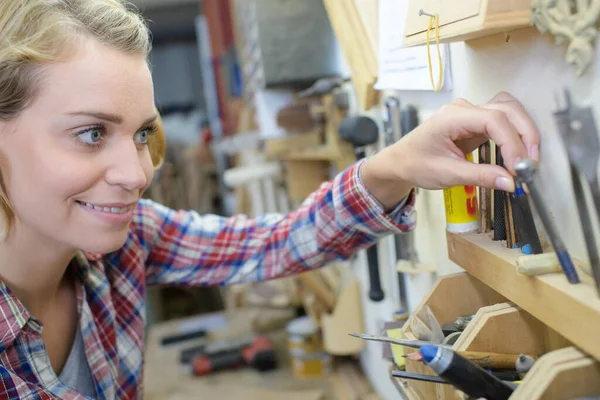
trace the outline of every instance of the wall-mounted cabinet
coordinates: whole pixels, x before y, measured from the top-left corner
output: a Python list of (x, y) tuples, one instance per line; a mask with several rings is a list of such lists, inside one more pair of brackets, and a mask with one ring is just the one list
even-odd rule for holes
[[(459, 1), (437, 0), (410, 0), (409, 5), (405, 30), (404, 46), (408, 47), (426, 44), (426, 33), (430, 19), (427, 15), (418, 16), (421, 9), (426, 13), (439, 14), (439, 34), (440, 42), (452, 42), (473, 39), (500, 33), (504, 33), (531, 26), (531, 0), (463, 0)], [(432, 42), (436, 35), (432, 32), (430, 37)]]

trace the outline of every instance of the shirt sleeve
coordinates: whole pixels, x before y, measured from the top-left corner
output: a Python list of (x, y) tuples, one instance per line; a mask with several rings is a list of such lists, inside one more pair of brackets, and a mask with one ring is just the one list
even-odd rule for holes
[(200, 215), (194, 211), (178, 211), (167, 208), (149, 200), (141, 200), (134, 217), (134, 233), (142, 247), (147, 266), (146, 277), (148, 284), (221, 285), (267, 280), (299, 273), (322, 266), (333, 260), (351, 258), (357, 251), (370, 245), (378, 238), (387, 234), (405, 232), (415, 227), (414, 190), (390, 213), (385, 213), (382, 206), (368, 191), (362, 183), (360, 174), (363, 162), (359, 162), (342, 172), (331, 181), (326, 182), (303, 203), (300, 208), (286, 215), (269, 214), (256, 218), (238, 215), (229, 218), (213, 215)]

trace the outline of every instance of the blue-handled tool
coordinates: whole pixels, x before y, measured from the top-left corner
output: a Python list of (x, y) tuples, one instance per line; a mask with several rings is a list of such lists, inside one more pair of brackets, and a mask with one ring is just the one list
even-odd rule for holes
[(476, 398), (484, 398), (488, 400), (507, 400), (515, 389), (498, 378), (486, 371), (481, 367), (457, 353), (450, 348), (434, 345), (424, 345), (419, 350), (425, 363), (437, 373), (442, 378), (471, 397)]
[(570, 256), (555, 225), (546, 208), (541, 194), (536, 184), (537, 163), (530, 159), (526, 158), (518, 161), (514, 168), (521, 183), (525, 183), (545, 229), (556, 253), (562, 269), (569, 282), (573, 284), (580, 283), (580, 280)]

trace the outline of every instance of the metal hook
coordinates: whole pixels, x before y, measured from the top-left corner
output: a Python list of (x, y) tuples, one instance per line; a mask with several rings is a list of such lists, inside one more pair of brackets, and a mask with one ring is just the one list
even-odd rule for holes
[(430, 17), (434, 17), (437, 15), (426, 12), (422, 9), (420, 9), (418, 13), (418, 17), (419, 16), (425, 15)]

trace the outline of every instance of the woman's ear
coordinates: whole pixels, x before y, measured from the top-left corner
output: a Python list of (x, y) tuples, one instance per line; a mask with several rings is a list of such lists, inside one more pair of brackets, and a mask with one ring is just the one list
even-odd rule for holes
[(148, 143), (149, 149), (151, 156), (152, 162), (155, 169), (159, 169), (164, 161), (165, 156), (166, 152), (166, 138), (163, 125), (158, 110), (156, 110), (158, 117), (156, 121), (156, 125), (157, 129), (154, 135), (151, 136)]

